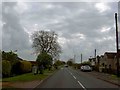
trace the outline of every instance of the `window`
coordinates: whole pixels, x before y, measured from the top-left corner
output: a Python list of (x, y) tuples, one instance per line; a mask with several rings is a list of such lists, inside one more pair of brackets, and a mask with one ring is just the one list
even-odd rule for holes
[(102, 66), (104, 66), (104, 63), (102, 63)]

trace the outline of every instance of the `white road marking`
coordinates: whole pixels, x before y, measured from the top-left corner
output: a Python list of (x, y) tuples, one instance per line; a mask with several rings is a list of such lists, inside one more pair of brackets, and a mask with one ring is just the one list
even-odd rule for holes
[(77, 81), (81, 87), (85, 90), (87, 89), (78, 81)]
[[(79, 82), (81, 81), (77, 81), (80, 86), (85, 90), (88, 90), (82, 85), (83, 84)], [(68, 71), (73, 77), (74, 79), (78, 79), (69, 71)]]
[(77, 77), (73, 76), (74, 79), (77, 79), (75, 78)]
[(69, 70), (68, 72), (74, 77), (72, 78), (76, 79), (76, 78)]

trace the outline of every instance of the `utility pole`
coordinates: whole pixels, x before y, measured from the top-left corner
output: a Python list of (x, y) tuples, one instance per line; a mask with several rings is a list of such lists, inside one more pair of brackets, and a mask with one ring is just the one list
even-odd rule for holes
[(81, 54), (81, 65), (82, 63), (82, 52)]
[(119, 77), (120, 76), (119, 73), (119, 58), (118, 53), (119, 49), (118, 42), (118, 30), (117, 17), (117, 13), (115, 13), (115, 17), (116, 27), (116, 43), (117, 55), (116, 54), (117, 62), (117, 76)]
[(96, 55), (96, 48), (95, 50), (95, 57), (94, 55), (95, 61), (95, 65), (96, 63), (96, 58), (97, 60)]
[(75, 63), (75, 59), (76, 55), (74, 55), (74, 59), (73, 63)]
[(95, 50), (95, 54), (94, 58), (96, 58), (96, 48)]

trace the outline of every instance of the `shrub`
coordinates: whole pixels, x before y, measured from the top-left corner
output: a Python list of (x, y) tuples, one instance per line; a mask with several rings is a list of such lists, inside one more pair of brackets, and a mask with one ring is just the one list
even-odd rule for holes
[(85, 61), (81, 64), (83, 65), (87, 65), (91, 66), (91, 63), (89, 61)]
[(76, 63), (72, 65), (74, 66), (73, 67), (76, 69), (80, 69), (81, 65)]
[(73, 64), (73, 62), (69, 60), (67, 61), (67, 65), (72, 66)]
[(11, 65), (10, 61), (4, 60), (2, 62), (2, 73), (3, 77), (9, 77), (11, 73)]
[(26, 60), (22, 61), (21, 62), (20, 66), (21, 70), (22, 73), (26, 73), (30, 72), (32, 68), (32, 64), (28, 61), (24, 61)]
[(12, 68), (11, 72), (13, 75), (17, 75), (22, 74), (21, 67), (20, 68), (21, 63), (22, 62), (18, 61), (13, 65), (12, 64)]
[[(36, 60), (39, 66), (43, 65), (43, 66), (45, 69), (49, 68), (50, 65), (52, 65), (52, 56), (48, 54), (45, 52), (42, 53), (38, 55)], [(39, 68), (40, 68), (41, 67), (39, 67)]]

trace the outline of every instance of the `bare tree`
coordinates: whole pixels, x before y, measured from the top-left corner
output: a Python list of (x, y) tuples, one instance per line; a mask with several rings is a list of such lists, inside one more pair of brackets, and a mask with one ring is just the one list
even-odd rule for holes
[(32, 46), (35, 50), (36, 54), (39, 54), (45, 52), (49, 54), (54, 58), (58, 58), (60, 53), (61, 53), (61, 48), (58, 42), (57, 41), (58, 36), (55, 32), (51, 31), (35, 31), (32, 36), (32, 40), (33, 42)]

